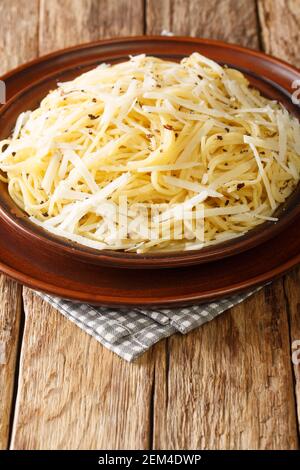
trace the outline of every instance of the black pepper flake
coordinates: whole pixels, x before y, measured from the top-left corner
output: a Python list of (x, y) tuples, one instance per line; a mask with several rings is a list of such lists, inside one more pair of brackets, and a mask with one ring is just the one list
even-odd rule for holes
[(244, 183), (240, 183), (238, 184), (237, 185), (237, 190), (238, 190), (242, 189), (245, 185)]
[(261, 153), (260, 151), (261, 155), (265, 155), (265, 151), (261, 151)]
[(204, 78), (200, 75), (197, 75), (198, 79), (201, 80)]
[(88, 114), (88, 117), (92, 120), (94, 120), (98, 118), (99, 117), (92, 114)]
[(168, 130), (174, 130), (172, 126), (170, 125), (164, 125), (163, 127)]
[(15, 156), (16, 154), (16, 152), (12, 152), (12, 156)]
[(162, 88), (162, 85), (158, 84), (157, 85), (156, 84), (157, 88)]
[(223, 140), (223, 137), (221, 135), (217, 135), (217, 139), (219, 140)]
[(229, 200), (226, 200), (225, 202), (225, 206), (228, 206), (229, 202)]
[(230, 130), (230, 129), (226, 127), (225, 130), (227, 132), (231, 131)]
[(96, 103), (98, 101), (96, 100), (98, 99), (94, 98), (93, 97), (92, 102)]
[(228, 163), (226, 162), (223, 164), (226, 166), (228, 166)]
[(227, 152), (227, 149), (223, 148), (222, 150), (223, 152)]
[(3, 152), (8, 148), (9, 144), (4, 144), (2, 147), (1, 151)]
[(176, 131), (175, 135), (176, 139), (178, 137), (178, 133)]

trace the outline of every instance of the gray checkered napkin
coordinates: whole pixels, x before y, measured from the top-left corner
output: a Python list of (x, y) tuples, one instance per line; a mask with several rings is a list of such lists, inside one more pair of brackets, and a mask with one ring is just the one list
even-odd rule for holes
[(153, 309), (149, 310), (143, 308), (117, 309), (102, 307), (95, 307), (91, 305), (69, 301), (37, 292), (40, 296), (83, 330), (92, 336), (106, 347), (128, 361), (132, 361), (161, 339), (169, 336), (177, 332), (185, 334), (192, 330), (213, 319), (223, 312), (243, 301), (262, 287), (228, 297), (215, 302), (181, 308), (165, 309)]

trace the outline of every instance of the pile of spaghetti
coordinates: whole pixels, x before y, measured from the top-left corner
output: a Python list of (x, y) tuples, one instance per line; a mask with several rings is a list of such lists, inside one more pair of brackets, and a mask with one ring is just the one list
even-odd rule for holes
[[(129, 61), (111, 66), (103, 64), (71, 81), (62, 83), (45, 97), (38, 108), (21, 114), (10, 137), (0, 143), (0, 159), (1, 179), (7, 182), (9, 193), (14, 202), (28, 214), (33, 222), (40, 225), (50, 232), (90, 247), (129, 250), (142, 253), (151, 250), (194, 249), (241, 235), (265, 220), (277, 220), (272, 215), (276, 209), (291, 193), (299, 181), (300, 167), (300, 123), (278, 103), (262, 97), (239, 71), (224, 67), (197, 53), (180, 61), (180, 64), (142, 55), (131, 57)], [(160, 219), (160, 235), (154, 240), (143, 230), (136, 231), (133, 224), (125, 238), (112, 236), (107, 202), (119, 203), (121, 197), (126, 198), (129, 208), (136, 204), (164, 204), (166, 216)], [(193, 222), (187, 225), (188, 236), (180, 240), (164, 237), (164, 225), (168, 218), (171, 222), (171, 231), (179, 212), (167, 209), (175, 206), (195, 210), (200, 203), (204, 208), (204, 241), (199, 239)], [(129, 210), (129, 222), (133, 222), (136, 216)]]

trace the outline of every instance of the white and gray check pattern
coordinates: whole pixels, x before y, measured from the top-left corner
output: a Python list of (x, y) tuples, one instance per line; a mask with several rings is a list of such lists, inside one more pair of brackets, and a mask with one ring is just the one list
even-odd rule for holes
[(114, 352), (127, 361), (132, 361), (143, 353), (160, 340), (178, 332), (185, 334), (192, 330), (213, 319), (223, 312), (240, 303), (262, 287), (231, 296), (214, 302), (186, 307), (167, 309), (153, 309), (149, 310), (144, 308), (116, 309), (104, 307), (95, 307), (91, 305), (73, 302), (38, 292), (36, 293), (40, 296), (83, 330), (94, 337), (98, 341), (110, 350)]

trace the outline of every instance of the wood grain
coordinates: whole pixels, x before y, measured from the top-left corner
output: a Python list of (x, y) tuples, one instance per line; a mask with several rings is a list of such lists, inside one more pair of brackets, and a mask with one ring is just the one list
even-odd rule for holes
[(148, 449), (150, 432), (150, 398), (152, 388), (154, 360), (153, 351), (146, 354), (134, 364), (129, 364), (104, 348), (94, 339), (85, 333), (27, 289), (24, 298), (26, 316), (16, 415), (12, 439), (12, 448), (17, 449), (125, 449)]
[(8, 444), (9, 434), (10, 417), (13, 405), (13, 390), (14, 386), (17, 351), (18, 340), (19, 336), (21, 312), (21, 286), (10, 280), (6, 277), (0, 274), (0, 383), (1, 389), (0, 412), (0, 449), (6, 449)]
[(186, 35), (212, 38), (231, 42), (235, 42), (245, 46), (257, 48), (259, 43), (258, 39), (257, 30), (256, 5), (254, 0), (188, 0), (165, 0), (161, 2), (156, 0), (147, 0), (146, 6), (147, 17), (146, 22), (148, 34), (161, 34), (162, 30), (166, 30), (178, 35)]
[(299, 0), (276, 0), (276, 8), (274, 0), (258, 0), (258, 8), (261, 25), (262, 36), (264, 48), (268, 53), (281, 58), (299, 67), (300, 63), (299, 38), (300, 12), (300, 4)]
[[(290, 339), (300, 339), (299, 312), (299, 273), (295, 272), (286, 278), (284, 290), (281, 279), (212, 322), (184, 337), (178, 335), (160, 343), (134, 364), (128, 364), (111, 353), (40, 299), (28, 289), (24, 289), (25, 327), (11, 449), (127, 448), (154, 449), (175, 448), (294, 449), (298, 446)], [(33, 29), (29, 34), (28, 46), (20, 45), (20, 57), (32, 54), (39, 48), (40, 53), (104, 36), (139, 34), (144, 31), (143, 0), (125, 1), (68, 0), (47, 2), (40, 0), (39, 35), (36, 31), (36, 17), (32, 15)], [(183, 0), (146, 0), (146, 25), (148, 35), (166, 29), (175, 33), (208, 36), (255, 47), (259, 45), (257, 18), (254, 0), (187, 1)], [(277, 30), (282, 26), (268, 1), (258, 3), (264, 43), (273, 53), (286, 54), (286, 48)], [(17, 1), (4, 3), (13, 24), (17, 16)], [(22, 12), (24, 19), (30, 13), (33, 3), (23, 1)], [(21, 38), (11, 33), (12, 50), (17, 51)], [(285, 19), (281, 1), (282, 23), (295, 24), (291, 18)], [(19, 290), (13, 292), (2, 294), (6, 301)], [(14, 340), (10, 342), (12, 353), (17, 344)], [(299, 369), (294, 367), (295, 375), (299, 380)], [(298, 379), (295, 392), (300, 396)], [(12, 326), (17, 333), (18, 325), (16, 321)], [(288, 313), (292, 325), (289, 332)], [(292, 47), (291, 54), (297, 56)]]
[[(0, 412), (0, 449), (5, 449), (8, 445), (9, 435), (10, 417), (13, 412), (13, 394), (15, 375), (15, 371), (18, 353), (17, 348), (20, 332), (21, 304), (21, 287), (16, 283), (4, 276), (0, 274), (0, 387), (1, 391)], [(36, 56), (37, 52), (38, 24), (37, 20), (38, 16), (38, 0), (33, 0), (29, 2), (22, 0), (15, 2), (8, 0), (2, 0), (0, 3), (0, 16), (1, 20), (0, 41), (0, 52), (1, 56), (0, 69), (1, 74), (25, 61), (29, 60)]]
[(38, 0), (32, 0), (29, 2), (26, 0), (10, 1), (12, 0), (1, 0), (0, 5), (1, 31), (0, 29), (0, 52), (1, 56), (0, 69), (1, 74), (10, 69), (37, 56), (38, 49)]
[(289, 315), (290, 338), (291, 350), (290, 354), (293, 360), (293, 365), (295, 388), (295, 395), (297, 406), (298, 428), (300, 432), (300, 294), (299, 290), (300, 280), (300, 270), (296, 269), (285, 277), (284, 284)]
[(185, 337), (173, 336), (169, 341), (168, 351), (164, 363), (157, 364), (155, 380), (154, 448), (159, 449), (293, 449), (298, 447), (293, 393), (291, 364), (289, 354), (289, 333), (286, 318), (284, 294), (281, 281), (263, 290), (229, 312)]
[[(259, 16), (261, 26), (263, 41), (266, 52), (270, 53), (299, 67), (300, 63), (299, 36), (300, 12), (300, 4), (299, 0), (277, 0), (275, 9), (272, 0), (258, 0)], [(300, 292), (299, 288), (300, 284), (300, 269), (295, 269), (294, 271), (286, 275), (284, 280), (287, 308), (289, 314), (291, 357), (299, 347), (300, 335)], [(295, 394), (297, 406), (298, 426), (300, 432), (300, 364), (294, 364), (293, 368), (294, 370)]]

